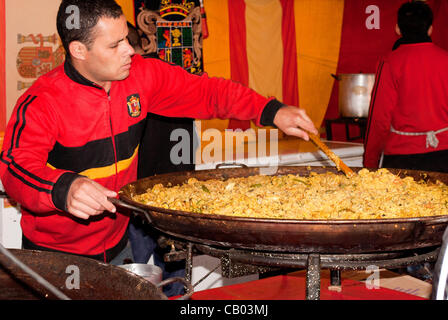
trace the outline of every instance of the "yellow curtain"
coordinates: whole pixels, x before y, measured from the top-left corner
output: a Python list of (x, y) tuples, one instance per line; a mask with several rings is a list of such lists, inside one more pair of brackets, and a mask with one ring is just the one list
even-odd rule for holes
[(134, 6), (134, 0), (116, 0), (116, 1), (122, 8), (123, 12), (126, 17), (128, 22), (129, 22), (135, 26)]
[(330, 74), (336, 72), (339, 57), (339, 53), (342, 25), (344, 4), (344, 0), (321, 0), (317, 1), (309, 0), (296, 0), (294, 8), (295, 14), (298, 72), (299, 96), (300, 106), (305, 109), (317, 127), (320, 126), (324, 118), (331, 94), (334, 81)]
[(282, 8), (279, 0), (245, 0), (246, 6), (246, 23), (248, 67), (249, 71), (249, 87), (261, 94), (265, 96), (274, 96), (281, 101), (283, 96), (282, 85), (283, 52), (282, 33)]
[[(279, 0), (245, 0), (246, 8), (246, 39), (249, 78), (249, 87), (266, 97), (273, 96), (282, 102), (283, 92), (282, 87), (283, 59), (282, 24), (282, 8)], [(252, 121), (250, 126), (256, 130), (258, 129)]]
[[(204, 1), (204, 5), (207, 17), (207, 24), (210, 36), (206, 39), (203, 40), (203, 59), (205, 72), (210, 76), (230, 79), (231, 75), (230, 58), (229, 29), (228, 6), (228, 2), (221, 0), (208, 0)], [(201, 121), (201, 131), (213, 128), (223, 131), (228, 127), (228, 120), (211, 119), (213, 120), (205, 120)]]

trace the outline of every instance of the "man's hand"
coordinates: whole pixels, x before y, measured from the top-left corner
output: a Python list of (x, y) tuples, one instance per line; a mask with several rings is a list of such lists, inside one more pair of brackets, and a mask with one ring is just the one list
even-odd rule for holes
[(82, 177), (76, 179), (72, 184), (67, 195), (67, 211), (78, 218), (87, 219), (91, 216), (99, 215), (105, 211), (114, 212), (116, 211), (115, 206), (107, 200), (107, 197), (116, 197), (117, 193), (102, 186), (94, 181), (87, 178)]
[(318, 134), (318, 132), (310, 118), (306, 114), (305, 110), (297, 107), (291, 106), (286, 106), (279, 109), (274, 119), (274, 124), (287, 135), (296, 136), (301, 138), (307, 141), (309, 140), (308, 132), (315, 134)]

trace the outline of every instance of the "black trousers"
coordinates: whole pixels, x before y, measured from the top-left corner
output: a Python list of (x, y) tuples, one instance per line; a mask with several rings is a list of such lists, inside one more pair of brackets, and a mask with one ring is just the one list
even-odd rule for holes
[(415, 170), (432, 171), (439, 172), (448, 173), (448, 150), (441, 150), (443, 151), (438, 151), (419, 154), (401, 155), (384, 155), (382, 167), (387, 168), (393, 168)]

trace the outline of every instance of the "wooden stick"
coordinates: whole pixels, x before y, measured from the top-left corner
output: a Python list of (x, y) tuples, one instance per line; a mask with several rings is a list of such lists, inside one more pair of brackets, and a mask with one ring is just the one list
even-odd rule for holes
[(318, 135), (313, 135), (315, 134), (308, 133), (309, 136), (311, 141), (325, 153), (335, 164), (337, 169), (340, 171), (342, 170), (346, 175), (348, 177), (350, 177), (354, 175), (354, 173), (340, 158), (325, 145), (319, 137)]

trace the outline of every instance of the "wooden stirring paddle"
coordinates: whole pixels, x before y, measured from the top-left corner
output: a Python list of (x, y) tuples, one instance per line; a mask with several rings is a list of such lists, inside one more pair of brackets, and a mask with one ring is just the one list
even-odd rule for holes
[(319, 137), (319, 136), (314, 134), (308, 133), (309, 136), (311, 141), (319, 148), (335, 163), (336, 167), (339, 171), (343, 171), (347, 177), (350, 177), (354, 175), (354, 173), (338, 156), (325, 145)]

